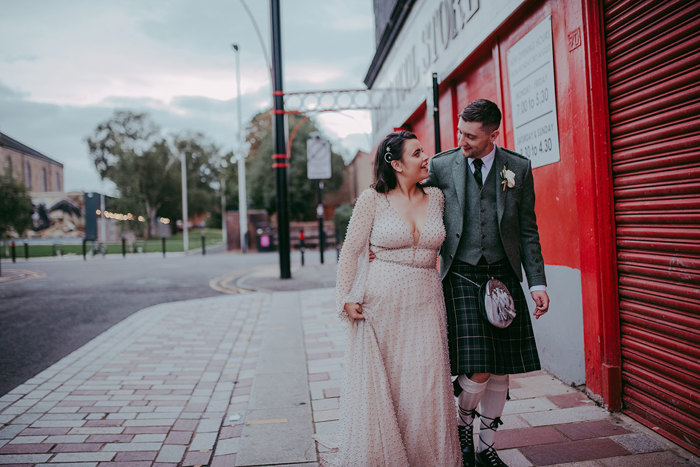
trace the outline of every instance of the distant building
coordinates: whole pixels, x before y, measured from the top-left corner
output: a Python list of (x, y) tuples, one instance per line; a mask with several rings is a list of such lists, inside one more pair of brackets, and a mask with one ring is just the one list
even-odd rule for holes
[(64, 191), (63, 174), (63, 164), (43, 154), (0, 132), (0, 174), (11, 173), (15, 180), (23, 182), (31, 193), (60, 192)]
[(370, 186), (373, 181), (374, 175), (374, 162), (371, 155), (366, 152), (359, 150), (351, 162), (344, 168), (342, 184), (338, 190), (329, 194), (324, 197), (324, 202), (325, 210), (329, 211), (324, 214), (332, 213), (336, 207), (342, 204), (354, 204), (361, 193)]

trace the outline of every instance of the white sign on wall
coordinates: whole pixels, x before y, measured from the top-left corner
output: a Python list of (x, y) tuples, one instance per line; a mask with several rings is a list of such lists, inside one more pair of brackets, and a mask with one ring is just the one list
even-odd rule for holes
[(331, 179), (331, 149), (329, 141), (326, 140), (317, 136), (307, 139), (307, 179)]
[(515, 151), (530, 159), (533, 168), (553, 163), (560, 160), (553, 58), (551, 17), (548, 17), (510, 48), (507, 52), (507, 62), (511, 101), (511, 111), (514, 133)]

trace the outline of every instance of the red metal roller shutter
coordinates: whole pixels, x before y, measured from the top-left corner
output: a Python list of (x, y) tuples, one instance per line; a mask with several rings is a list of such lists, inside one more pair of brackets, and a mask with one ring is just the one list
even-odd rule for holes
[(700, 1), (617, 0), (604, 2), (605, 37), (611, 132), (619, 286), (624, 410), (631, 416), (697, 453), (700, 440), (700, 54)]

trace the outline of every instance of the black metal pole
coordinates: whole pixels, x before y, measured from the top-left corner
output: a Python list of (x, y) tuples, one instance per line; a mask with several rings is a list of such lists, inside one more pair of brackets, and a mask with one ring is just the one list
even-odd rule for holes
[(86, 259), (86, 253), (87, 255), (86, 247), (86, 243), (87, 241), (84, 237), (82, 244), (82, 250), (84, 262)]
[(14, 241), (12, 241), (11, 244), (11, 254), (12, 262), (15, 263), (16, 263), (16, 245)]
[(438, 73), (432, 73), (433, 102), (433, 116), (434, 126), (435, 148), (435, 154), (441, 152), (440, 131), (439, 106), (439, 94)]
[(274, 144), (273, 155), (273, 167), (276, 173), (277, 199), (278, 231), (280, 271), (280, 279), (291, 279), (289, 226), (288, 207), (287, 169), (289, 166), (289, 160), (287, 156), (285, 134), (285, 116), (283, 98), (282, 60), (281, 51), (280, 12), (279, 0), (270, 0), (272, 49), (273, 97), (274, 104), (273, 111)]
[(325, 233), (323, 223), (323, 209), (322, 198), (323, 184), (321, 180), (317, 180), (317, 198), (318, 202), (317, 207), (317, 216), (319, 224), (318, 230), (319, 234), (319, 240), (320, 262), (322, 264), (324, 264), (325, 238)]
[(164, 237), (161, 238), (162, 242), (162, 254), (164, 258), (166, 255), (166, 238)]
[(29, 246), (27, 242), (24, 242), (24, 246), (25, 260), (27, 260), (28, 262), (29, 256)]
[(126, 255), (126, 242), (124, 237), (123, 236), (121, 240), (122, 248), (122, 254), (124, 258)]
[(206, 255), (205, 240), (205, 235), (204, 231), (202, 231), (201, 240), (202, 256)]

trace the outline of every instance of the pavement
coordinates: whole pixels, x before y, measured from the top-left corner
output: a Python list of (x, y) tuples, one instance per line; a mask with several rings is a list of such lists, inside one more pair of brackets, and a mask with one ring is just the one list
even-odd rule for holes
[[(239, 293), (157, 305), (136, 312), (74, 352), (0, 398), (0, 464), (27, 466), (235, 466), (282, 465), (315, 466), (335, 456), (331, 441), (338, 429), (338, 411), (342, 377), (344, 327), (334, 315), (334, 257), (329, 265), (294, 266), (291, 279), (280, 280), (278, 267), (260, 268), (234, 282)], [(698, 458), (622, 414), (607, 412), (580, 392), (543, 371), (514, 376), (497, 443), (500, 455), (511, 466), (549, 465), (586, 466), (677, 466), (700, 465)]]

